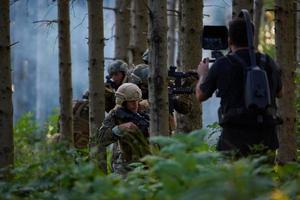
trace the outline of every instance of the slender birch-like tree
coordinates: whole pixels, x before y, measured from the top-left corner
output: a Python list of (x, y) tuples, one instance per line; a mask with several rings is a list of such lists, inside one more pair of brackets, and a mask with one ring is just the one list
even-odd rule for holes
[(173, 65), (175, 65), (175, 53), (176, 47), (175, 49), (176, 43), (176, 23), (178, 20), (177, 21), (178, 12), (176, 12), (176, 8), (177, 0), (169, 0), (167, 1), (168, 25), (168, 32), (167, 36), (168, 46), (168, 60), (167, 64), (168, 66)]

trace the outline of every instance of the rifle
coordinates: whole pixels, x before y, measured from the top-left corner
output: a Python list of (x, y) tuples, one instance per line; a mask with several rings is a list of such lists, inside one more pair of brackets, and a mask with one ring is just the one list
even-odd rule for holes
[(116, 89), (117, 87), (114, 81), (113, 82), (108, 74), (106, 77), (105, 75), (106, 80), (105, 85), (108, 86), (112, 87), (112, 88)]
[(175, 103), (174, 95), (179, 94), (193, 94), (194, 92), (194, 88), (188, 87), (183, 87), (182, 82), (183, 79), (191, 77), (198, 79), (198, 75), (197, 72), (190, 71), (188, 72), (180, 72), (176, 71), (176, 66), (170, 66), (168, 73), (168, 76), (172, 78), (175, 78), (174, 82), (170, 82), (169, 85), (168, 89), (169, 103), (169, 112), (172, 113), (174, 112), (174, 101)]
[(135, 124), (142, 132), (145, 137), (147, 138), (149, 137), (149, 133), (148, 129), (150, 124), (149, 121), (149, 116), (145, 114), (141, 115), (141, 114), (129, 111), (124, 108), (118, 108), (116, 111), (116, 115), (121, 121), (125, 123), (127, 122), (131, 122)]

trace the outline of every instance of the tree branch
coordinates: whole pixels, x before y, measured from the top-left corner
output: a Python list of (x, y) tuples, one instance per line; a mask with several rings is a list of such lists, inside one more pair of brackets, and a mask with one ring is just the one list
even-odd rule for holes
[(103, 9), (107, 10), (111, 10), (115, 12), (116, 10), (116, 8), (108, 7), (103, 7)]
[(43, 23), (47, 25), (48, 26), (54, 23), (58, 23), (58, 20), (39, 20), (37, 21), (33, 21), (33, 23)]

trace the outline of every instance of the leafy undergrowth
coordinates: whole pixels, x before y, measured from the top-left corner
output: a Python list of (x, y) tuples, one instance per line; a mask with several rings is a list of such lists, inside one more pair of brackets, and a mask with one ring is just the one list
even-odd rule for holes
[[(207, 145), (204, 139), (206, 131), (195, 131), (187, 135), (179, 134), (172, 137), (159, 137), (151, 138), (152, 142), (160, 146), (160, 150), (155, 150), (152, 155), (145, 156), (140, 163), (134, 163), (135, 169), (125, 179), (115, 174), (104, 175), (93, 162), (89, 160), (87, 151), (80, 151), (73, 149), (66, 149), (64, 144), (48, 143), (45, 136), (51, 129), (39, 131), (31, 116), (27, 115), (16, 125), (15, 134), (16, 161), (10, 181), (0, 183), (0, 199), (119, 199), (179, 199), (188, 200), (203, 199), (207, 200), (266, 199), (280, 200), (291, 199), (300, 199), (300, 165), (296, 163), (283, 166), (274, 166), (267, 163), (265, 157), (258, 156), (246, 159), (232, 160), (223, 156)], [(39, 132), (44, 133), (39, 136)]]

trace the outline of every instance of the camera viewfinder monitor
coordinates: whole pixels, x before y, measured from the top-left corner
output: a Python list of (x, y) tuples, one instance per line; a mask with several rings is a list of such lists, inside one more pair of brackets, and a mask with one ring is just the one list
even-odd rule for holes
[(203, 49), (212, 50), (224, 50), (228, 48), (228, 30), (226, 26), (204, 26), (203, 29), (202, 41)]

